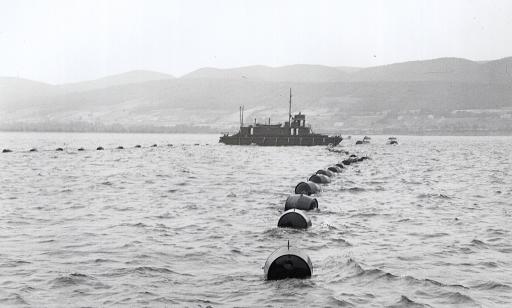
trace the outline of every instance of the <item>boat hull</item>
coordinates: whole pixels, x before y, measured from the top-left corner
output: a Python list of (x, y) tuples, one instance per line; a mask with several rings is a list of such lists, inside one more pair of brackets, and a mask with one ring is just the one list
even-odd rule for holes
[(235, 135), (233, 136), (221, 136), (219, 142), (229, 145), (249, 145), (253, 144), (263, 146), (308, 146), (329, 145), (327, 144), (337, 145), (341, 142), (343, 138), (339, 136), (329, 137), (331, 136), (271, 136), (261, 137), (257, 136), (245, 137), (240, 137)]

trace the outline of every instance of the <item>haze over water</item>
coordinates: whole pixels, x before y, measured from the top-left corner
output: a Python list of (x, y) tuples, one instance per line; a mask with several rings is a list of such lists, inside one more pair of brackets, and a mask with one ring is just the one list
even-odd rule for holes
[[(354, 146), (355, 139), (341, 142), (350, 153), (370, 156), (371, 160), (349, 166), (328, 185), (318, 197), (319, 211), (310, 214), (314, 226), (306, 231), (278, 229), (276, 225), (287, 197), (298, 183), (317, 170), (341, 161), (346, 156), (326, 151), (324, 147), (245, 147), (219, 145), (217, 135), (76, 134), (0, 133), (0, 147), (13, 149), (12, 153), (0, 153), (0, 306), (100, 306), (104, 305), (165, 306), (297, 306), (320, 307), (346, 305), (370, 307), (424, 305), (439, 307), (510, 307), (512, 303), (512, 137), (428, 137), (398, 136), (399, 146), (385, 145), (387, 136), (374, 136), (370, 145)], [(289, 239), (292, 246), (304, 249), (312, 259), (315, 270), (310, 280), (264, 281), (262, 266), (270, 253), (286, 244)], [(64, 147), (64, 152), (54, 152), (56, 147)], [(81, 146), (87, 148), (83, 153), (76, 150)], [(124, 150), (113, 149), (119, 145), (125, 146)], [(94, 150), (101, 144), (105, 151)], [(39, 152), (27, 152), (34, 146)], [(144, 148), (132, 148), (139, 143)]]

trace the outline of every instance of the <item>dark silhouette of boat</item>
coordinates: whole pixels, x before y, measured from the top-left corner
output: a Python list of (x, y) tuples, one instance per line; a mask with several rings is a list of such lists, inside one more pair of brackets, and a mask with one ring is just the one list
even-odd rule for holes
[(361, 140), (356, 141), (356, 145), (365, 144), (369, 144), (371, 139), (371, 138), (367, 136), (363, 136), (365, 137)]
[(293, 116), (291, 115), (292, 95), (290, 88), (289, 113), (289, 120), (283, 124), (270, 124), (270, 118), (268, 124), (255, 123), (244, 127), (243, 118), (244, 107), (240, 107), (240, 129), (238, 133), (232, 135), (226, 134), (220, 137), (219, 142), (229, 145), (249, 145), (272, 146), (304, 146), (327, 145), (331, 144), (335, 146), (339, 144), (344, 139), (340, 136), (330, 136), (322, 134), (318, 134), (313, 132), (310, 126), (306, 126), (306, 119), (304, 114), (299, 113)]
[(387, 143), (389, 145), (398, 145), (398, 142), (396, 137), (389, 137)]

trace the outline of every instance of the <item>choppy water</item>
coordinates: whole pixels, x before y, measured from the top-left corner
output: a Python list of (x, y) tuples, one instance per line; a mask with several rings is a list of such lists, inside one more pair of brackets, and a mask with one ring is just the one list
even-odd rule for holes
[[(286, 199), (296, 184), (318, 169), (340, 161), (344, 156), (326, 151), (323, 147), (244, 147), (219, 145), (215, 135), (39, 134), (1, 133), (0, 148), (11, 148), (13, 152), (0, 154), (0, 306), (108, 306), (113, 305), (152, 306), (305, 306), (312, 307), (347, 306), (382, 307), (461, 306), (511, 307), (512, 303), (512, 137), (399, 137), (400, 146), (386, 146), (384, 137), (374, 137), (371, 145), (353, 146), (354, 140), (344, 141), (345, 148), (353, 153), (370, 155), (372, 159), (348, 168), (330, 184), (318, 198), (321, 211), (310, 213), (314, 227), (306, 231), (278, 229), (276, 225)], [(264, 281), (262, 267), (268, 255), (287, 241), (307, 251), (314, 265), (314, 277), (306, 280)], [(37, 147), (40, 152), (28, 153), (30, 147)], [(105, 151), (92, 150), (99, 145), (105, 146)], [(123, 150), (111, 150), (118, 145), (128, 147)], [(52, 151), (57, 147), (65, 147), (65, 152)], [(145, 146), (139, 150), (132, 147), (138, 143)], [(85, 152), (75, 151), (80, 146), (87, 147)]]

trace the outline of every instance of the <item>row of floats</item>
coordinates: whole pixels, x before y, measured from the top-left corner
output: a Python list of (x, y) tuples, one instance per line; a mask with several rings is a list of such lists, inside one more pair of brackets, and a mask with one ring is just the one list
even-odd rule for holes
[[(53, 151), (61, 152), (66, 150), (69, 150), (62, 147), (58, 147)], [(4, 148), (1, 153), (10, 153), (14, 151), (8, 148)], [(117, 146), (117, 147), (110, 149), (113, 150), (120, 150), (127, 149), (123, 146)], [(98, 151), (107, 150), (103, 146), (99, 146), (95, 149)], [(26, 152), (38, 152), (38, 148), (31, 148)], [(86, 151), (86, 148), (82, 147), (80, 147), (75, 150), (79, 151)], [(143, 148), (143, 146), (139, 144), (136, 145), (132, 147), (134, 148)], [(159, 146), (156, 144), (152, 144), (154, 145), (148, 146), (150, 148), (154, 148)], [(167, 144), (168, 147), (173, 147), (173, 144)], [(199, 146), (201, 144), (194, 144), (195, 146)], [(48, 150), (43, 150), (46, 151), (50, 151)]]
[[(312, 196), (317, 195), (321, 190), (321, 186), (330, 183), (332, 178), (337, 174), (342, 173), (344, 168), (350, 165), (370, 158), (366, 156), (358, 157), (353, 154), (341, 162), (327, 168), (319, 170), (314, 174), (305, 182), (300, 182), (295, 188), (295, 195), (290, 195), (285, 202), (285, 211), (279, 218), (278, 223), (278, 227), (300, 229), (306, 229), (312, 226), (311, 219), (307, 216), (306, 211), (318, 209), (318, 200)], [(289, 278), (306, 278), (311, 277), (313, 270), (313, 266), (310, 257), (303, 251), (297, 248), (290, 247), (289, 240), (287, 247), (282, 247), (273, 252), (267, 259), (264, 266), (264, 273), (267, 280), (277, 280)]]

